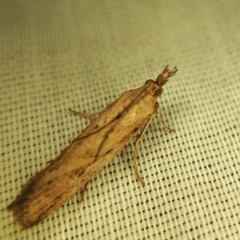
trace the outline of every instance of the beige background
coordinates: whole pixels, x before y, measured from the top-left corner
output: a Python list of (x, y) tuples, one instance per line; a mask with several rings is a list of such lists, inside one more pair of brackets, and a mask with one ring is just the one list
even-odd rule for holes
[[(139, 239), (239, 239), (240, 233), (240, 188), (240, 146), (240, 127), (239, 123), (240, 109), (240, 0), (225, 1), (221, 0), (153, 1), (93, 1), (61, 0), (57, 1), (3, 0), (0, 4), (0, 83), (1, 139), (0, 190), (1, 194), (0, 239)], [(160, 100), (164, 119), (167, 124), (176, 129), (176, 133), (169, 133), (160, 128), (155, 117), (141, 143), (138, 161), (141, 175), (147, 184), (144, 188), (136, 180), (131, 167), (131, 145), (127, 146), (120, 154), (90, 182), (83, 203), (77, 204), (81, 194), (76, 194), (66, 205), (42, 223), (26, 231), (21, 231), (6, 207), (16, 196), (27, 179), (46, 166), (46, 162), (53, 158), (77, 136), (90, 121), (73, 116), (66, 111), (70, 107), (79, 110), (94, 111), (102, 108), (119, 96), (123, 91), (141, 86), (147, 79), (156, 77), (166, 64), (178, 67), (179, 71), (164, 88), (164, 93)]]

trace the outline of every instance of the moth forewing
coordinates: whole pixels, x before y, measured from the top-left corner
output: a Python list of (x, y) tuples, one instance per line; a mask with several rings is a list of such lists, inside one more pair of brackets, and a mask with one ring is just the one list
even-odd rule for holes
[[(172, 72), (166, 67), (156, 80), (157, 81), (149, 80), (142, 87), (132, 90), (127, 91), (100, 113), (98, 117), (55, 159), (44, 169), (31, 178), (25, 185), (20, 194), (8, 207), (12, 211), (16, 218), (24, 228), (28, 228), (40, 222), (62, 206), (65, 203), (78, 191), (85, 188), (86, 185), (95, 175), (99, 171), (121, 151), (124, 147), (133, 137), (141, 127), (145, 131), (153, 115), (156, 111), (156, 99), (162, 92), (162, 86), (176, 71), (176, 67)], [(137, 171), (136, 160), (137, 144), (140, 140), (144, 132), (142, 132), (137, 139), (133, 157), (135, 170), (139, 179), (141, 179)]]

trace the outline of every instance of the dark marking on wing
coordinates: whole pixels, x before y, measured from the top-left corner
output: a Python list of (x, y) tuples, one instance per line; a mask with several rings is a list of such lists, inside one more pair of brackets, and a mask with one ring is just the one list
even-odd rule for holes
[(114, 150), (112, 149), (111, 149), (107, 151), (106, 154), (108, 154)]
[(122, 114), (120, 112), (116, 117), (115, 119), (119, 119), (120, 118)]
[(138, 130), (138, 128), (135, 128), (133, 131), (133, 133), (137, 132)]

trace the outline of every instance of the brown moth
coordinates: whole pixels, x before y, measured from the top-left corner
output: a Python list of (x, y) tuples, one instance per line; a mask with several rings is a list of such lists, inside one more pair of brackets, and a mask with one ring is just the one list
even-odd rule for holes
[(161, 95), (163, 91), (162, 86), (167, 82), (170, 77), (176, 73), (177, 69), (176, 66), (172, 71), (166, 66), (162, 73), (158, 76), (156, 80), (147, 80), (142, 87), (124, 92), (119, 98), (102, 111), (91, 114), (80, 113), (72, 111), (75, 114), (88, 117), (94, 116), (98, 116), (74, 141), (55, 159), (51, 161), (47, 167), (39, 172), (28, 181), (23, 188), (20, 194), (7, 208), (12, 210), (15, 217), (24, 229), (29, 228), (43, 220), (58, 209), (70, 199), (74, 194), (80, 190), (85, 190), (88, 182), (107, 164), (114, 158), (135, 135), (136, 137), (136, 142), (133, 154), (133, 163), (135, 172), (139, 180), (143, 183), (138, 172), (136, 159), (137, 153), (137, 146), (155, 113), (158, 113), (160, 124), (165, 128), (171, 131), (162, 121), (159, 105), (156, 101), (157, 97)]

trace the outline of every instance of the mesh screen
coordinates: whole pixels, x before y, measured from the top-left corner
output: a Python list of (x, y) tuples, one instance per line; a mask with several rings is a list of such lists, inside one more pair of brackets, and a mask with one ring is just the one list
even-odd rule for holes
[[(0, 239), (142, 239), (239, 239), (239, 205), (240, 201), (239, 192), (239, 159), (240, 73), (240, 14), (240, 5), (238, 0), (222, 1), (193, 0), (183, 1), (78, 1), (30, 1), (26, 0), (14, 1), (3, 0), (0, 4), (0, 105), (1, 119), (0, 126), (1, 142), (0, 187), (1, 194)], [(140, 173), (146, 184), (142, 188), (133, 172), (131, 158), (133, 148), (131, 144), (126, 147), (89, 184), (83, 201), (79, 205), (80, 193), (71, 198), (63, 207), (41, 223), (28, 230), (22, 231), (6, 207), (14, 199), (28, 179), (47, 165), (47, 161), (56, 157), (89, 123), (89, 119), (76, 117), (68, 113), (68, 108), (90, 112), (102, 109), (127, 90), (142, 86), (147, 78), (155, 79), (166, 64), (178, 67), (179, 71), (164, 87), (164, 92), (159, 101), (165, 123), (175, 129), (176, 133), (169, 133), (161, 129), (155, 117), (139, 145), (138, 164)]]

